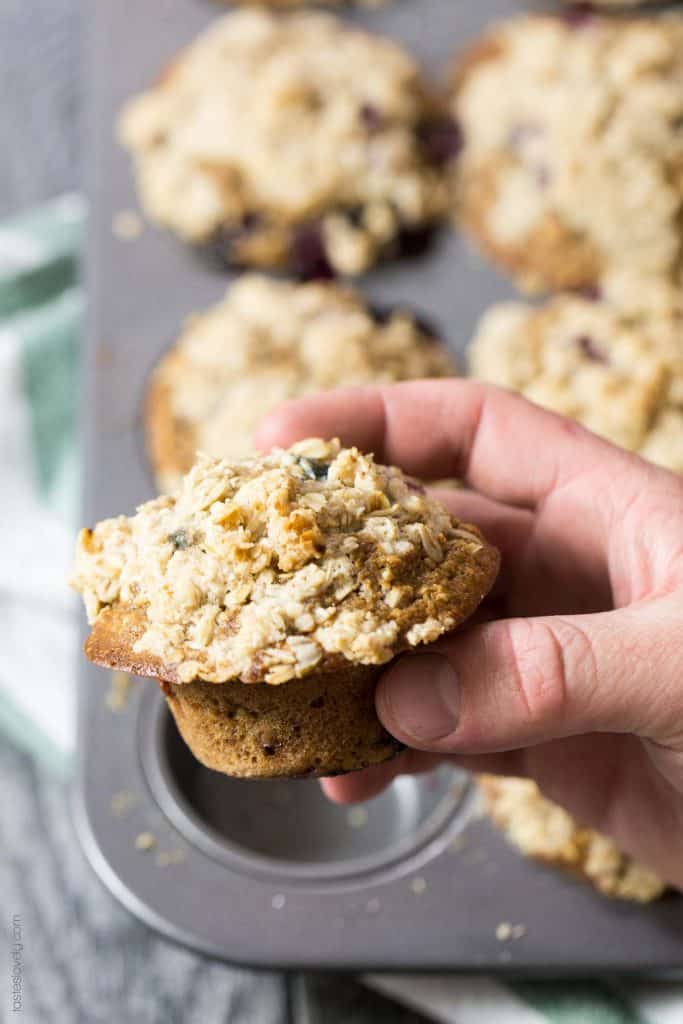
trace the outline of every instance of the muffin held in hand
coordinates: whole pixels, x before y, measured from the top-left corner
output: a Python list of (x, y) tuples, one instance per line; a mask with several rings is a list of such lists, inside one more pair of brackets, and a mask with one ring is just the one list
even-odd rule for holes
[(221, 302), (189, 319), (178, 341), (163, 357), (152, 375), (146, 401), (146, 427), (147, 445), (160, 491), (172, 491), (191, 467), (198, 450), (220, 458), (240, 458), (250, 453), (254, 431), (263, 417), (282, 401), (325, 389), (454, 375), (457, 368), (445, 345), (434, 337), (429, 326), (406, 311), (373, 308), (354, 290), (329, 282), (296, 283), (247, 273), (234, 282)]
[(374, 686), (381, 669), (398, 653), (437, 639), (469, 616), (487, 594), (498, 572), (499, 556), (475, 527), (461, 524), (398, 469), (375, 464), (373, 458), (331, 442), (308, 440), (285, 450), (232, 463), (201, 456), (175, 497), (161, 497), (142, 506), (134, 517), (107, 520), (80, 534), (73, 586), (83, 594), (92, 630), (84, 650), (94, 663), (159, 679), (181, 733), (195, 754), (206, 766), (240, 777), (324, 775), (351, 771), (390, 759), (400, 747), (382, 728), (374, 709)]
[(563, 808), (544, 797), (535, 782), (526, 779), (480, 775), (478, 782), (483, 795), (487, 812), (496, 826), (503, 830), (508, 840), (525, 856), (570, 873), (589, 883), (602, 894), (617, 899), (646, 903), (654, 901), (663, 894), (666, 885), (655, 873), (620, 851), (611, 839), (593, 830), (580, 826)]
[(425, 241), (425, 230), (448, 213), (448, 186), (443, 172), (454, 150), (447, 123), (424, 86), (417, 63), (396, 44), (320, 12), (284, 13), (242, 9), (219, 19), (178, 57), (152, 88), (128, 102), (119, 124), (120, 140), (133, 155), (142, 204), (151, 219), (203, 248), (222, 263), (255, 267), (284, 267), (307, 279), (361, 273), (380, 260), (411, 251)]

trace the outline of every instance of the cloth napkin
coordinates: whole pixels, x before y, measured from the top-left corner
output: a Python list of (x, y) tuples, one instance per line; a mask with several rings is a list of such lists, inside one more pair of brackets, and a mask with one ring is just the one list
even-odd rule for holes
[[(86, 217), (86, 205), (79, 195), (68, 195), (0, 226), (0, 536), (3, 540), (0, 562), (0, 611), (4, 627), (0, 655), (0, 729), (37, 757), (49, 771), (66, 773), (75, 744), (74, 687), (76, 649), (75, 604), (65, 584), (71, 560), (77, 520), (78, 480), (77, 410), (79, 387), (78, 354), (84, 302), (78, 279), (78, 253)], [(646, 983), (620, 984), (597, 980), (504, 984), (492, 978), (382, 974), (365, 977), (366, 983), (444, 1024), (681, 1024), (683, 1020), (683, 984)]]

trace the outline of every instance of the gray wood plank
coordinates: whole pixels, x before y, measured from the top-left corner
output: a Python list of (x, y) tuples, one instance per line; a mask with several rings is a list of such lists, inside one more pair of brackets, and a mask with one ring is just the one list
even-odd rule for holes
[(0, 839), (3, 855), (0, 859), (0, 899), (3, 905), (3, 940), (9, 939), (9, 925), (14, 913), (21, 916), (24, 950), (24, 1020), (29, 1024), (91, 1024), (127, 1020), (142, 1024), (288, 1024), (286, 989), (283, 976), (235, 969), (180, 948), (154, 935), (117, 904), (95, 877), (80, 851), (71, 823), (65, 784), (47, 777), (27, 756), (0, 740)]

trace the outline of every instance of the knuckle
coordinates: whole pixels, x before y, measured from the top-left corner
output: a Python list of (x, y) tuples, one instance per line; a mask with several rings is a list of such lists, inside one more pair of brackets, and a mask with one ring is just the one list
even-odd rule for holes
[(509, 634), (511, 661), (518, 693), (528, 725), (532, 727), (554, 723), (558, 726), (572, 718), (575, 710), (572, 706), (573, 680), (580, 676), (591, 681), (595, 674), (595, 661), (590, 639), (582, 629), (572, 622), (559, 619), (551, 623), (540, 620), (519, 620), (511, 626)]

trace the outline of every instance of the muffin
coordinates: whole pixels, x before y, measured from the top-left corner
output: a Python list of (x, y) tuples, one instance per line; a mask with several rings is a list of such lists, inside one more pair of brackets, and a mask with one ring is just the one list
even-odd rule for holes
[(572, 873), (586, 881), (603, 894), (616, 899), (647, 903), (660, 897), (667, 886), (653, 872), (621, 852), (612, 840), (590, 829), (582, 827), (561, 807), (545, 799), (534, 782), (524, 779), (481, 776), (478, 781), (491, 820), (505, 833), (507, 839), (525, 856)]
[(480, 39), (455, 69), (449, 107), (460, 128), (462, 146), (454, 176), (457, 218), (498, 265), (512, 274), (522, 288), (532, 292), (601, 288), (603, 297), (628, 314), (654, 310), (662, 314), (679, 309), (683, 274), (683, 19), (679, 16), (615, 19), (585, 12), (579, 17), (522, 16), (497, 25)]
[(160, 491), (172, 490), (192, 465), (197, 449), (219, 458), (238, 458), (250, 452), (253, 432), (263, 416), (282, 401), (321, 389), (451, 375), (457, 370), (445, 346), (435, 339), (430, 326), (406, 312), (368, 307), (360, 295), (349, 289), (327, 283), (296, 284), (251, 274), (241, 277), (218, 305), (189, 319), (178, 341), (162, 359), (152, 376), (146, 402), (147, 445)]
[(378, 674), (398, 653), (435, 640), (468, 617), (487, 594), (498, 571), (499, 556), (474, 527), (461, 524), (398, 469), (382, 466), (353, 448), (313, 439), (283, 450), (234, 462), (201, 456), (174, 497), (161, 497), (142, 506), (134, 517), (109, 519), (80, 534), (72, 586), (82, 593), (92, 629), (84, 650), (94, 663), (159, 679), (181, 733), (197, 757), (208, 767), (241, 777), (324, 775), (350, 771), (385, 761), (400, 749), (376, 718), (372, 694)]
[(609, 440), (675, 472), (683, 473), (683, 320), (672, 317), (654, 317), (640, 320), (625, 318), (603, 302), (560, 295), (537, 308), (521, 303), (502, 304), (492, 308), (481, 321), (468, 354), (471, 375), (519, 392), (536, 403), (574, 419)]
[(282, 14), (245, 8), (217, 20), (178, 57), (151, 89), (127, 103), (119, 122), (119, 138), (133, 156), (142, 205), (150, 218), (207, 251), (222, 263), (256, 267), (282, 267), (308, 279), (361, 273), (379, 260), (424, 244), (429, 227), (448, 212), (448, 187), (444, 171), (455, 143), (448, 123), (426, 91), (416, 62), (394, 43), (321, 13)]

